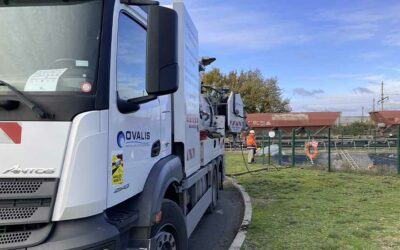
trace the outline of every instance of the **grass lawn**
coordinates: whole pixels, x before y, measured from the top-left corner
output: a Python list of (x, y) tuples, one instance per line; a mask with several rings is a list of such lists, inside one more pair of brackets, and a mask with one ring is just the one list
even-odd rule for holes
[[(243, 175), (237, 177), (238, 182), (245, 187), (252, 199), (253, 213), (252, 223), (249, 227), (243, 249), (400, 249), (400, 177), (363, 175), (355, 173), (342, 173), (338, 172), (330, 173), (320, 170), (293, 168), (286, 168), (275, 171), (266, 171)], [(239, 172), (244, 171), (242, 155), (237, 153), (226, 153), (226, 163), (227, 173)], [(261, 164), (250, 165), (251, 169), (262, 168)]]

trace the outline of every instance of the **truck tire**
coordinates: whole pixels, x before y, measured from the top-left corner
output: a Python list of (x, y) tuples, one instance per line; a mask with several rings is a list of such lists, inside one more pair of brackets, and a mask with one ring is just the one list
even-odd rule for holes
[(186, 225), (184, 217), (182, 212), (179, 206), (174, 202), (168, 199), (164, 199), (162, 205), (162, 218), (161, 222), (153, 226), (152, 231), (152, 236), (156, 236), (156, 247), (155, 249), (159, 250), (163, 249), (178, 250), (186, 250), (188, 247), (188, 241), (187, 236)]
[(211, 190), (212, 188), (212, 200), (207, 210), (208, 213), (212, 213), (216, 210), (219, 193), (219, 183), (218, 172), (216, 168), (214, 168), (213, 172)]

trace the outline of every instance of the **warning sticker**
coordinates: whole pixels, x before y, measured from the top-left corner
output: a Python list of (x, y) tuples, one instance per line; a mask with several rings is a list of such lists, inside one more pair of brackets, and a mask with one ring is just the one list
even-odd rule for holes
[(112, 184), (114, 185), (123, 184), (123, 172), (124, 168), (123, 155), (121, 154), (113, 154), (112, 157)]

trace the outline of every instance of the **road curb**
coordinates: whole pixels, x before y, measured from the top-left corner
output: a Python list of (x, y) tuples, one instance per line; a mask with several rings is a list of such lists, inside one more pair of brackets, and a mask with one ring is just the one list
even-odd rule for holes
[(227, 178), (233, 183), (234, 187), (238, 189), (240, 192), (244, 202), (244, 215), (243, 220), (238, 232), (229, 249), (230, 250), (239, 250), (244, 242), (247, 231), (248, 225), (250, 224), (252, 216), (252, 208), (250, 196), (248, 194), (245, 190), (243, 186), (239, 185), (235, 179), (233, 178)]

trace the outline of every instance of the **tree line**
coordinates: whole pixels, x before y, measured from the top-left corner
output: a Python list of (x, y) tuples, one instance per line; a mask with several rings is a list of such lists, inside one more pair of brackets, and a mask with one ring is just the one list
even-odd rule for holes
[(233, 91), (241, 94), (245, 107), (246, 113), (264, 113), (269, 112), (278, 113), (291, 111), (290, 100), (282, 97), (282, 90), (278, 85), (278, 78), (265, 78), (259, 69), (245, 71), (241, 70), (240, 72), (233, 70), (226, 74), (221, 72), (219, 68), (214, 68), (210, 71), (203, 74), (202, 80), (203, 84), (210, 85), (218, 88), (227, 87)]
[(333, 134), (338, 136), (342, 135), (353, 136), (368, 135), (372, 135), (374, 130), (376, 129), (376, 127), (372, 122), (362, 121), (356, 121), (348, 125), (333, 125), (332, 130)]

